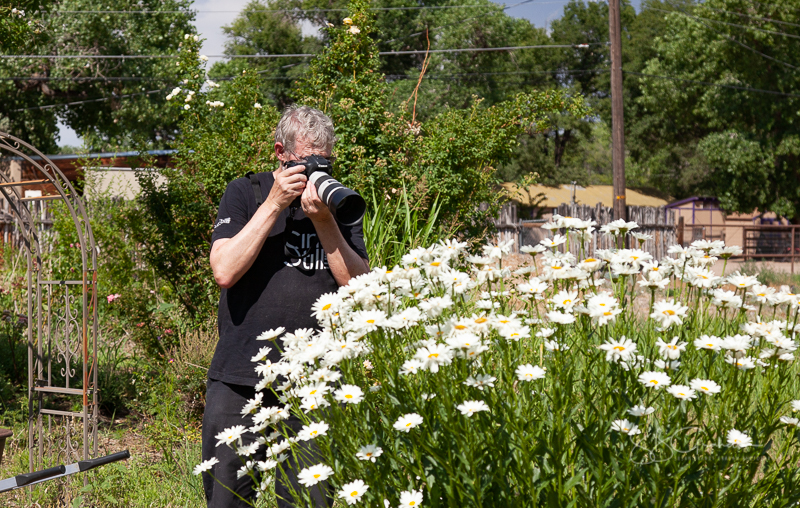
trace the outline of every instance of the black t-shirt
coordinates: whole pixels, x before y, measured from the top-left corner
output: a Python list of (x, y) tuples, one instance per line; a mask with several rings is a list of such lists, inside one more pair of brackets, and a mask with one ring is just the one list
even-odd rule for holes
[[(328, 266), (326, 256), (318, 239), (312, 222), (299, 208), (295, 211), (292, 228), (287, 235), (286, 228), (289, 211), (289, 207), (281, 213), (252, 266), (233, 287), (221, 290), (218, 314), (219, 340), (208, 374), (210, 378), (229, 383), (254, 386), (259, 380), (252, 359), (263, 345), (273, 347), (268, 358), (274, 363), (280, 359), (281, 353), (272, 341), (256, 341), (256, 337), (265, 331), (283, 326), (288, 333), (300, 328), (319, 328), (316, 319), (311, 316), (311, 307), (321, 294), (337, 291), (338, 286)], [(239, 178), (229, 184), (222, 198), (212, 237), (212, 242), (222, 238), (231, 238), (238, 234), (257, 211), (253, 186), (249, 178)], [(352, 227), (338, 226), (348, 245), (361, 257), (367, 258), (361, 224)], [(274, 182), (274, 175), (270, 172), (258, 173), (263, 199), (267, 198)], [(292, 256), (287, 258), (284, 247), (288, 243)]]

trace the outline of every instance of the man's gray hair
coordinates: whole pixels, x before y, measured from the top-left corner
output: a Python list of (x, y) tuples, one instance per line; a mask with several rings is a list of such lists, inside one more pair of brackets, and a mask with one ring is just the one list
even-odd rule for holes
[(329, 117), (319, 110), (306, 106), (300, 106), (292, 105), (286, 109), (275, 131), (275, 142), (283, 144), (286, 150), (294, 152), (298, 141), (302, 139), (313, 149), (328, 155), (332, 152), (335, 139), (333, 122)]

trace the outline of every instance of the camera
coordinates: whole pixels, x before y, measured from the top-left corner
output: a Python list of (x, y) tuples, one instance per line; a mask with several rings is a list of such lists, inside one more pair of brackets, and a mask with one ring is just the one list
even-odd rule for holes
[[(319, 155), (311, 155), (300, 161), (290, 161), (285, 163), (286, 168), (294, 167), (300, 165), (306, 166), (304, 173), (309, 182), (313, 183), (321, 200), (330, 210), (335, 220), (345, 226), (353, 226), (362, 222), (366, 209), (366, 201), (355, 191), (346, 187), (331, 176), (332, 165), (327, 159)], [(300, 207), (300, 196), (290, 206)]]

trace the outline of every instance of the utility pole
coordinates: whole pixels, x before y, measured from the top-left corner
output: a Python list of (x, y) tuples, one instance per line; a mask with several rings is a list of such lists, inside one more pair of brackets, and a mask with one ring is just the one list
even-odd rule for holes
[(612, 169), (614, 198), (613, 203), (613, 210), (614, 218), (627, 220), (626, 199), (626, 190), (624, 160), (625, 155), (624, 142), (623, 99), (622, 74), (621, 35), (620, 8), (620, 0), (609, 0), (609, 29), (611, 61), (612, 138)]

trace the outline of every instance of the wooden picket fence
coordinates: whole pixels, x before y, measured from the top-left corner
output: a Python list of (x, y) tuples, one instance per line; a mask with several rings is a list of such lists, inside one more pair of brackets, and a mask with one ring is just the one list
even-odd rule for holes
[[(675, 212), (662, 207), (627, 206), (628, 220), (639, 224), (638, 232), (651, 235), (652, 239), (646, 241), (641, 248), (657, 259), (667, 256), (667, 249), (677, 242)], [(516, 203), (511, 202), (503, 206), (496, 224), (499, 239), (503, 241), (513, 240), (516, 253), (522, 245), (533, 245), (550, 236), (549, 231), (540, 228), (546, 220), (528, 221), (518, 220)], [(577, 204), (563, 204), (552, 211), (563, 216), (597, 221), (597, 225), (592, 241), (585, 255), (591, 256), (596, 249), (606, 249), (613, 248), (613, 238), (599, 232), (600, 226), (614, 220), (613, 209), (599, 203), (593, 207)], [(577, 256), (579, 247), (572, 244), (569, 249)]]

